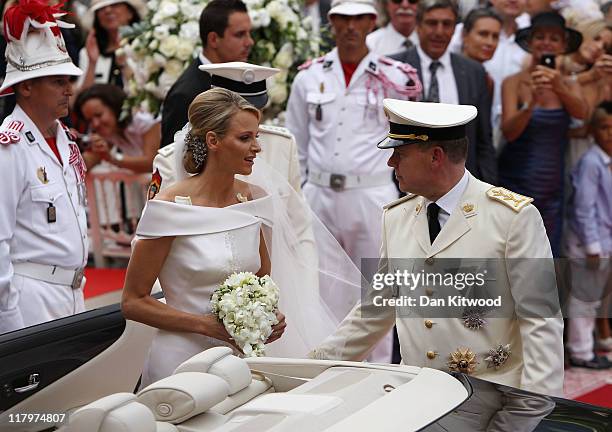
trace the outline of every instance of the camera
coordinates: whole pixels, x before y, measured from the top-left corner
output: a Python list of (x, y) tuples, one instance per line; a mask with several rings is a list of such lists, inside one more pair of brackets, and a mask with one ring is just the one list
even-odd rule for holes
[(555, 61), (555, 55), (553, 54), (543, 54), (541, 57), (540, 64), (546, 67), (553, 69), (555, 69), (556, 66)]

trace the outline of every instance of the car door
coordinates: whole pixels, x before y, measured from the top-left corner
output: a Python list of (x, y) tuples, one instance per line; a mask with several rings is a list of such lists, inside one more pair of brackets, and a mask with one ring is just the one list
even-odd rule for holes
[(50, 424), (15, 424), (15, 414), (34, 413), (58, 414), (67, 412), (111, 393), (134, 391), (139, 379), (146, 354), (156, 330), (143, 324), (124, 320), (118, 303), (87, 312), (34, 326), (0, 336), (0, 430), (40, 431), (49, 428)]

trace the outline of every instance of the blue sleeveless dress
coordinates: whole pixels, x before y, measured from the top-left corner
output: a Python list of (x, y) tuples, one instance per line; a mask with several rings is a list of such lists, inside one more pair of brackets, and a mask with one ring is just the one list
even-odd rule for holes
[(570, 120), (568, 113), (563, 109), (546, 109), (536, 108), (533, 112), (529, 124), (520, 137), (514, 141), (507, 143), (499, 157), (499, 179), (500, 185), (515, 192), (534, 198), (534, 204), (541, 213), (554, 256), (560, 256), (563, 215), (564, 171), (564, 157), (568, 141), (568, 131)]

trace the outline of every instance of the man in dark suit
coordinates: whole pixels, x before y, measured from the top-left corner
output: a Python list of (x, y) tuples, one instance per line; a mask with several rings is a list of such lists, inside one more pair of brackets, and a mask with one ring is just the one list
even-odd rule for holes
[(467, 136), (469, 140), (469, 147), (466, 167), (474, 176), (488, 183), (495, 184), (497, 180), (497, 162), (492, 142), (491, 121), (491, 101), (487, 90), (485, 69), (478, 63), (459, 54), (450, 53), (448, 47), (454, 32), (458, 14), (455, 3), (451, 0), (421, 0), (417, 10), (417, 32), (420, 44), (391, 57), (415, 67), (424, 86), (424, 101), (477, 106), (479, 116), (467, 126)]
[(204, 9), (199, 19), (200, 32), (203, 48), (201, 53), (192, 62), (171, 88), (164, 101), (162, 111), (162, 137), (161, 148), (174, 141), (174, 134), (188, 122), (187, 114), (189, 105), (197, 95), (211, 88), (211, 78), (209, 74), (199, 70), (199, 65), (211, 63), (223, 63), (237, 61), (246, 61), (254, 42), (250, 35), (251, 25), (246, 6), (241, 0), (212, 0)]

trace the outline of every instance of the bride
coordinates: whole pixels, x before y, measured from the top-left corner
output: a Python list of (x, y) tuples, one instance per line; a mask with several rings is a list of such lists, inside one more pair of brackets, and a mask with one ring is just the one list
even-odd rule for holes
[[(234, 178), (235, 174), (249, 175), (260, 147), (257, 138), (260, 112), (235, 93), (222, 89), (213, 89), (197, 96), (189, 110), (190, 123), (194, 125), (185, 140), (184, 168), (192, 175), (163, 191), (147, 204), (137, 230), (137, 238), (128, 267), (122, 301), (122, 310), (125, 317), (160, 329), (152, 347), (143, 375), (143, 384), (148, 384), (171, 374), (178, 365), (193, 355), (209, 347), (232, 342), (222, 323), (211, 312), (209, 303), (210, 295), (223, 280), (233, 272), (250, 271), (260, 276), (270, 273), (270, 258), (263, 238), (262, 221), (265, 216), (258, 213), (266, 209), (256, 201), (269, 199), (262, 190)], [(286, 326), (284, 317), (279, 311), (278, 320), (267, 342), (280, 338)], [(151, 288), (158, 277), (164, 293), (166, 305), (150, 296)]]
[[(179, 364), (205, 349), (223, 344), (231, 345), (232, 341), (224, 327), (211, 312), (210, 295), (233, 272), (250, 271), (260, 276), (268, 273), (280, 288), (279, 307), (287, 317), (278, 312), (279, 320), (267, 342), (266, 354), (280, 357), (303, 357), (334, 331), (337, 325), (359, 299), (361, 278), (359, 273), (333, 237), (311, 213), (308, 207), (285, 180), (262, 160), (254, 161), (260, 148), (256, 138), (261, 114), (240, 96), (220, 87), (199, 94), (189, 107), (189, 123), (178, 136), (175, 151), (177, 155), (176, 178), (181, 180), (165, 189), (147, 203), (138, 227), (123, 292), (122, 310), (125, 317), (158, 328), (143, 373), (143, 386), (170, 375)], [(336, 251), (334, 259), (319, 263), (299, 245), (301, 237), (288, 212), (302, 211), (311, 220), (315, 241), (327, 250)], [(156, 278), (160, 282), (166, 303), (162, 303), (149, 295)], [(329, 298), (342, 298), (341, 302), (331, 303)]]

